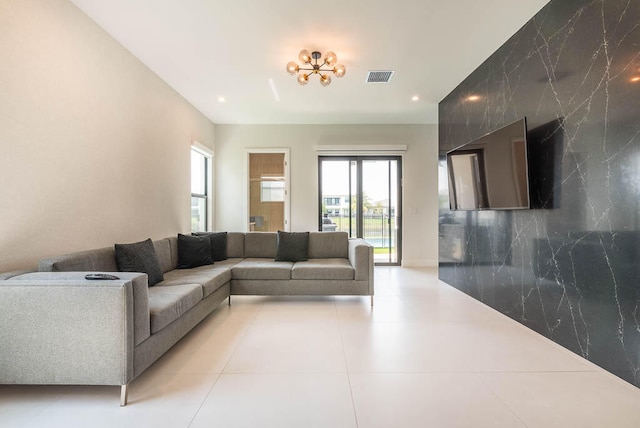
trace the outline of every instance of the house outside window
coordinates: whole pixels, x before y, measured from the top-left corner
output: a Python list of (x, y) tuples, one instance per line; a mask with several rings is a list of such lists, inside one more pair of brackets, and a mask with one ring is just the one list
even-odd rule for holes
[(349, 211), (348, 197), (331, 195), (332, 196), (323, 197), (324, 209), (328, 216), (347, 216)]

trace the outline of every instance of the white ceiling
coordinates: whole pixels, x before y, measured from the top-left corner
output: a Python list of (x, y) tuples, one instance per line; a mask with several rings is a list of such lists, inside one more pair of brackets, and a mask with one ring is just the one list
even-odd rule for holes
[[(325, 0), (314, 2), (277, 0), (73, 0), (71, 1), (216, 124), (414, 124), (437, 123), (437, 104), (466, 77), (546, 4), (548, 0), (395, 0)], [(330, 86), (322, 87), (314, 75), (304, 88), (284, 69), (287, 63), (296, 59), (302, 48), (324, 52), (332, 49), (348, 70), (342, 79), (334, 78)], [(396, 70), (390, 84), (365, 83), (367, 70)], [(268, 79), (272, 79), (279, 101), (275, 97)], [(413, 94), (422, 98), (419, 102), (410, 101)], [(218, 97), (224, 97), (227, 102), (219, 103)]]

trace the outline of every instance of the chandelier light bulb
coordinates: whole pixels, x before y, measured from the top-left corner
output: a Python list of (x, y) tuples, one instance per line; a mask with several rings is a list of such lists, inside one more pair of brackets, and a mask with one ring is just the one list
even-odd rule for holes
[(311, 51), (304, 49), (299, 52), (299, 60), (302, 64), (300, 65), (296, 62), (292, 61), (286, 64), (286, 68), (287, 72), (292, 75), (297, 75), (296, 79), (300, 85), (305, 85), (308, 83), (310, 76), (317, 75), (320, 80), (321, 85), (325, 87), (331, 85), (332, 75), (338, 78), (344, 77), (347, 68), (341, 64), (337, 64), (337, 56), (334, 51), (329, 51), (324, 55), (319, 51), (315, 50)]
[(288, 73), (292, 74), (290, 75), (294, 75), (299, 71), (299, 67), (298, 64), (292, 61), (288, 63), (286, 68)]
[(308, 82), (308, 74), (302, 73), (300, 73), (297, 78), (298, 83), (303, 86), (307, 84)]
[(346, 69), (344, 65), (340, 64), (339, 64), (334, 67), (333, 71), (335, 75), (335, 76), (339, 78), (344, 76), (346, 72)]
[(326, 53), (325, 57), (325, 61), (328, 66), (331, 66), (337, 63), (337, 57), (335, 53), (331, 51), (330, 51)]
[(306, 64), (310, 63), (312, 58), (311, 54), (308, 50), (304, 49), (300, 51), (299, 56), (299, 60), (305, 64)]

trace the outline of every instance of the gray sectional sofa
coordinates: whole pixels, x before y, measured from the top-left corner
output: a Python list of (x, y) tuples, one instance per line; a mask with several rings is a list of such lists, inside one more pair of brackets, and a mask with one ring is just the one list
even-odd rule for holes
[(0, 384), (80, 384), (121, 386), (121, 405), (127, 405), (127, 385), (152, 364), (221, 303), (233, 295), (353, 295), (370, 296), (373, 306), (373, 247), (361, 239), (349, 239), (344, 232), (311, 232), (308, 238), (308, 261), (292, 262), (276, 261), (277, 233), (227, 233), (227, 259), (213, 264), (189, 269), (176, 269), (178, 261), (178, 240), (172, 237), (152, 242), (165, 279), (149, 288), (146, 274), (119, 272), (117, 280), (89, 281), (84, 278), (86, 273), (118, 271), (113, 247), (91, 250), (42, 260), (38, 267), (39, 272), (6, 274), (0, 278)]

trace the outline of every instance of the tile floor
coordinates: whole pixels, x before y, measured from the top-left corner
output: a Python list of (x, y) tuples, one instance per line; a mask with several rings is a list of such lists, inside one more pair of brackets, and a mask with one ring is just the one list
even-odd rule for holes
[(626, 383), (438, 280), (436, 269), (381, 267), (376, 269), (376, 304), (372, 311), (368, 298), (346, 297), (325, 298), (233, 297), (233, 306), (222, 305), (131, 385), (129, 406), (119, 408), (119, 387), (37, 386), (0, 386), (0, 426), (5, 427), (365, 427), (640, 427), (640, 390)]

